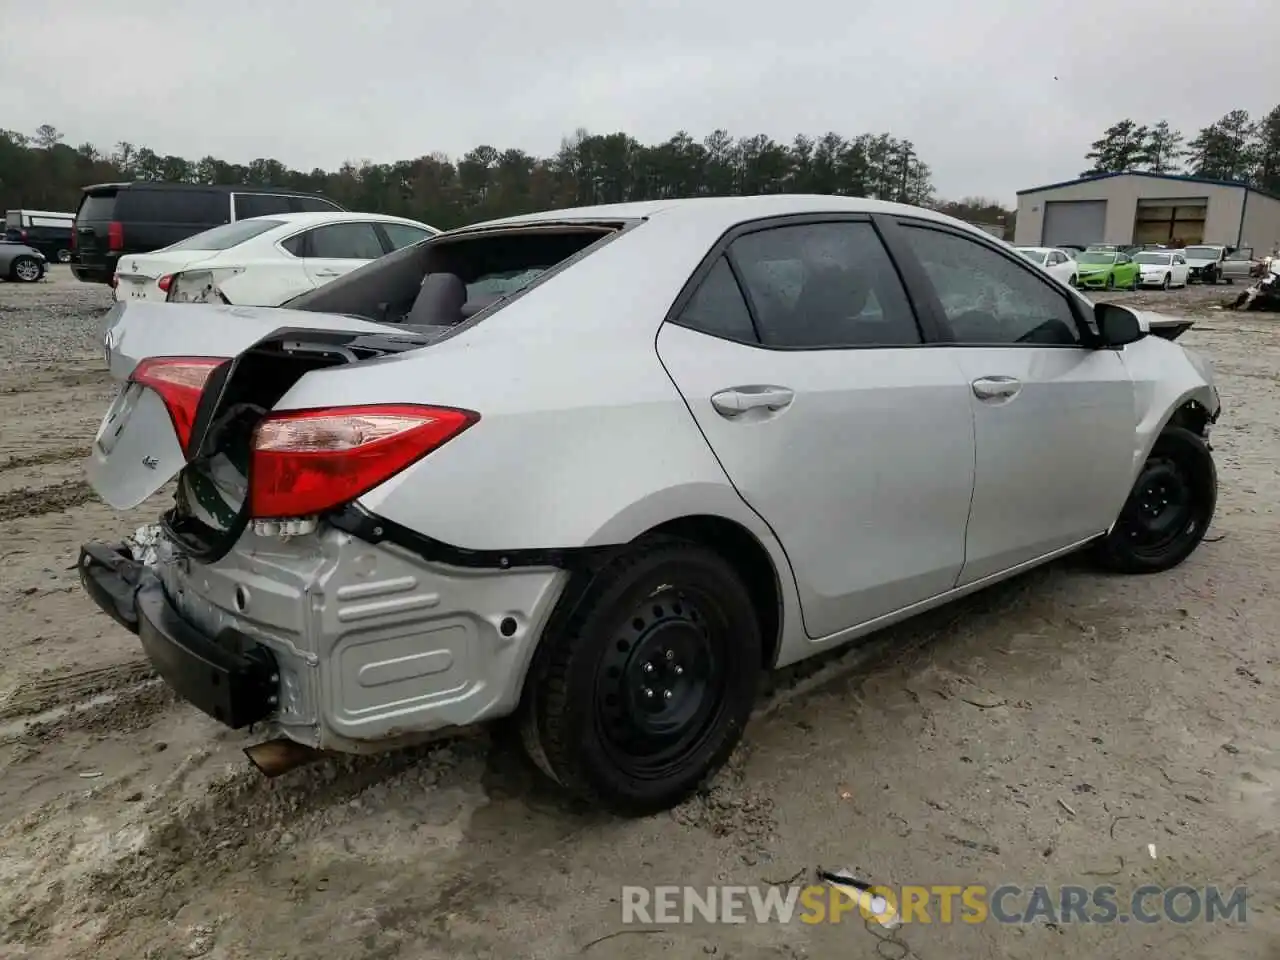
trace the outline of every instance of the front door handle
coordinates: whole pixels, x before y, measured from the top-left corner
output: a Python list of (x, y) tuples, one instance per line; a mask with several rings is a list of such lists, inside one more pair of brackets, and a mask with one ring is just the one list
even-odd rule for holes
[(1000, 400), (1011, 399), (1020, 391), (1022, 384), (1016, 377), (994, 375), (974, 380), (971, 384), (974, 395), (981, 400)]
[(763, 408), (772, 411), (783, 410), (794, 400), (794, 393), (790, 388), (760, 385), (729, 388), (718, 392), (711, 397), (711, 403), (718, 413), (729, 418), (736, 417), (749, 410)]
[(339, 270), (325, 269), (323, 270), (316, 270), (315, 275), (319, 277), (336, 277), (341, 275)]

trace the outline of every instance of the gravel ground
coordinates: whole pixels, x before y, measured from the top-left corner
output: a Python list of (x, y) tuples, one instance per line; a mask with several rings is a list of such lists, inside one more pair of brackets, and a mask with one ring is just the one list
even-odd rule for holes
[[(174, 701), (152, 677), (133, 638), (90, 608), (70, 569), (83, 539), (114, 536), (155, 515), (155, 502), (121, 518), (97, 501), (83, 483), (80, 460), (110, 396), (94, 334), (109, 293), (55, 271), (37, 286), (0, 284), (0, 508), (7, 534), (0, 555), (0, 957), (238, 958), (669, 957), (1127, 957), (1272, 958), (1279, 956), (1280, 672), (1277, 668), (1280, 456), (1280, 320), (1214, 311), (1224, 289), (1116, 296), (1200, 320), (1184, 340), (1212, 357), (1227, 409), (1215, 435), (1223, 492), (1210, 540), (1175, 573), (1139, 579), (1104, 577), (1072, 559), (891, 629), (863, 647), (780, 676), (730, 766), (710, 789), (671, 814), (624, 823), (575, 807), (547, 789), (513, 750), (484, 736), (372, 760), (326, 762), (266, 782), (238, 754), (247, 740)], [(847, 866), (877, 883), (984, 884), (1249, 885), (1246, 924), (941, 924), (915, 924), (877, 935), (862, 924), (621, 927), (622, 884), (760, 884), (809, 875), (817, 866)]]

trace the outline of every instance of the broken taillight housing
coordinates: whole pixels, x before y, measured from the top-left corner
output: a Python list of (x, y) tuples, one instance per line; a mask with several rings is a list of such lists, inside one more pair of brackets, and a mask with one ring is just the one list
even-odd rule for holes
[(218, 368), (230, 361), (225, 358), (197, 357), (156, 357), (142, 361), (130, 377), (131, 381), (154, 390), (163, 400), (182, 450), (188, 455), (193, 429), (201, 397), (210, 378)]
[(157, 281), (157, 285), (159, 289), (167, 294), (174, 277), (173, 275), (162, 275)]
[(479, 413), (447, 407), (397, 404), (325, 408), (274, 413), (261, 420), (254, 431), (249, 477), (249, 514), (256, 518), (286, 518), (320, 514), (346, 504), (388, 480), (479, 421)]

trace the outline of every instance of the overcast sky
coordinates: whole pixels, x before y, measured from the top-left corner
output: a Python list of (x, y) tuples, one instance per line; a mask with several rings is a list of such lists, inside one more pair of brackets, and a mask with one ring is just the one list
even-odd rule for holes
[(682, 127), (699, 138), (717, 127), (789, 141), (797, 133), (886, 131), (915, 143), (942, 196), (986, 195), (1011, 203), (1017, 189), (1076, 176), (1090, 141), (1116, 119), (1168, 120), (1189, 135), (1234, 107), (1259, 115), (1280, 99), (1274, 7), (1270, 0), (1033, 0), (631, 0), (455, 0), (130, 0), (126, 2), (0, 0), (0, 127), (30, 132), (44, 122), (58, 127), (72, 146), (88, 140), (105, 149), (122, 140), (195, 159), (210, 154), (234, 162), (270, 156), (296, 168), (335, 167), (345, 160), (395, 161), (441, 150), (455, 156), (480, 143), (550, 155), (573, 129), (627, 132), (645, 142), (660, 142)]

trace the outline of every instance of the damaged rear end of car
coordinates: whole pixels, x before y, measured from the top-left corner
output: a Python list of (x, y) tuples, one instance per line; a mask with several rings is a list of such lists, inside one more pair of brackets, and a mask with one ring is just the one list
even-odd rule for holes
[[(95, 491), (116, 510), (130, 510), (171, 486), (174, 495), (155, 522), (118, 541), (83, 544), (78, 562), (82, 586), (102, 610), (136, 635), (157, 672), (180, 697), (232, 729), (263, 723), (279, 739), (247, 750), (263, 772), (281, 773), (323, 751), (370, 752), (421, 740), (426, 734), (470, 725), (514, 709), (520, 690), (512, 688), (565, 581), (561, 569), (497, 569), (392, 541), (357, 501), (481, 422), (482, 413), (447, 402), (404, 402), (396, 387), (415, 375), (395, 367), (525, 292), (614, 231), (594, 228), (559, 241), (522, 271), (521, 253), (494, 254), (494, 238), (446, 252), (407, 248), (283, 309), (120, 301), (106, 317), (105, 359), (120, 388), (93, 441), (86, 472)], [(343, 370), (386, 364), (386, 401), (343, 403)], [(334, 401), (300, 408), (288, 399), (301, 383)], [(442, 308), (439, 287), (450, 287)]]

